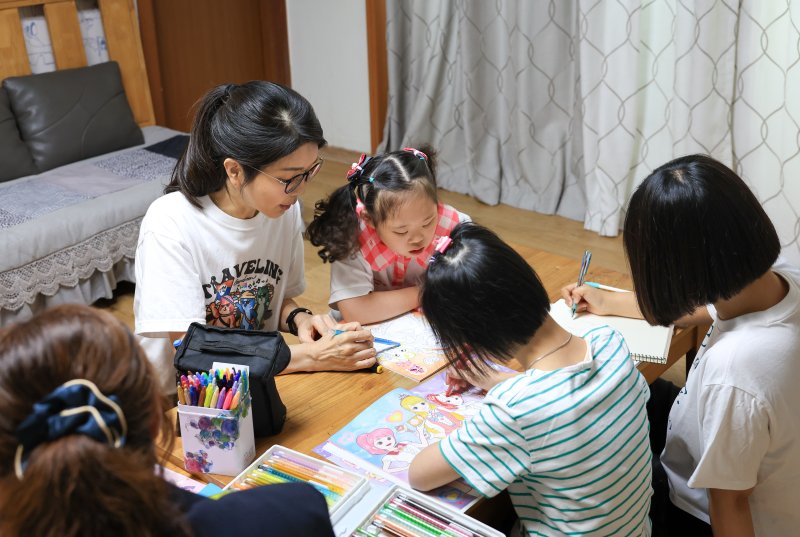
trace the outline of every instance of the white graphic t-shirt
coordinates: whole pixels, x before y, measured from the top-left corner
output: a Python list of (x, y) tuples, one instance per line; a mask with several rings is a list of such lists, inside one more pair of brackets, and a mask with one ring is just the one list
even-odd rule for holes
[(136, 255), (135, 331), (149, 358), (162, 376), (164, 391), (174, 390), (173, 353), (168, 332), (184, 332), (193, 321), (223, 327), (268, 330), (278, 330), (280, 306), (284, 300), (301, 294), (305, 289), (302, 234), (303, 226), (298, 203), (276, 220), (259, 213), (251, 219), (239, 219), (224, 213), (207, 196), (199, 198), (202, 208), (193, 207), (179, 191), (161, 197), (152, 203), (142, 222)]

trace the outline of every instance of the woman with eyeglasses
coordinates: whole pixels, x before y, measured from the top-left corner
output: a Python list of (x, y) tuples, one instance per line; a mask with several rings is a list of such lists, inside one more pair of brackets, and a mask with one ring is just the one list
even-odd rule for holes
[(161, 376), (164, 392), (175, 391), (172, 342), (182, 336), (192, 322), (229, 327), (287, 331), (298, 336), (300, 343), (290, 346), (292, 357), (286, 371), (353, 370), (371, 366), (376, 361), (371, 334), (357, 323), (335, 326), (346, 332), (333, 339), (334, 320), (328, 315), (316, 315), (293, 300), (305, 290), (301, 212), (296, 200), (323, 164), (318, 150), (326, 144), (321, 126), (310, 103), (295, 91), (267, 81), (254, 81), (239, 85), (231, 84), (214, 87), (199, 101), (187, 148), (177, 163), (164, 195), (151, 205), (142, 222), (136, 254), (135, 332)]

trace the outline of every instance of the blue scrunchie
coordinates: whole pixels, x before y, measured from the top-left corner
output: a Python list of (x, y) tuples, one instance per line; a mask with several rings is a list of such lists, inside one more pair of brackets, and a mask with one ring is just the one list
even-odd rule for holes
[(15, 472), (21, 480), (27, 458), (31, 451), (41, 444), (74, 434), (81, 434), (116, 447), (124, 446), (127, 433), (127, 425), (124, 414), (118, 403), (118, 398), (113, 395), (107, 397), (90, 381), (83, 379), (76, 379), (64, 383), (34, 405), (31, 414), (17, 427), (15, 434), (19, 443), (15, 459)]

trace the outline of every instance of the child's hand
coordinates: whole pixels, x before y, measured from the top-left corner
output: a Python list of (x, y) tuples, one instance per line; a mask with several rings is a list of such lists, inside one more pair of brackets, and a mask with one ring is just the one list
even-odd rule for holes
[(576, 313), (587, 312), (599, 315), (609, 315), (613, 313), (607, 308), (607, 297), (611, 292), (598, 289), (585, 285), (579, 287), (575, 284), (571, 284), (561, 288), (561, 294), (565, 301), (566, 305), (571, 307), (573, 302), (577, 303)]
[(631, 292), (618, 292), (602, 290), (586, 285), (578, 287), (574, 283), (561, 288), (561, 293), (567, 306), (571, 306), (574, 300), (577, 304), (576, 312), (587, 312), (599, 315), (614, 315), (639, 319), (643, 318), (638, 306), (635, 293)]
[(318, 340), (323, 334), (327, 333), (336, 326), (336, 322), (330, 314), (319, 314), (311, 316), (304, 315), (297, 322), (298, 338), (300, 342), (312, 342)]

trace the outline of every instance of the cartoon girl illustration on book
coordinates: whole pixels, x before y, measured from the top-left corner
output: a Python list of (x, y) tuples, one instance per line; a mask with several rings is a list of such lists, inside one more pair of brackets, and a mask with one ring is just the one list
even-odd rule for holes
[(464, 400), (461, 394), (453, 394), (448, 397), (445, 391), (438, 393), (433, 393), (426, 395), (426, 399), (432, 403), (439, 406), (452, 411), (463, 420), (468, 417), (474, 416), (479, 411), (482, 401)]
[(398, 442), (392, 430), (384, 427), (359, 435), (356, 440), (358, 445), (372, 455), (382, 455), (382, 467), (384, 471), (393, 473), (406, 471), (415, 455), (428, 445), (421, 427), (416, 427), (420, 443), (410, 442)]
[(442, 439), (454, 430), (460, 427), (463, 417), (442, 409), (430, 404), (424, 399), (418, 396), (410, 395), (402, 398), (400, 403), (402, 407), (414, 413), (425, 429), (433, 439)]

